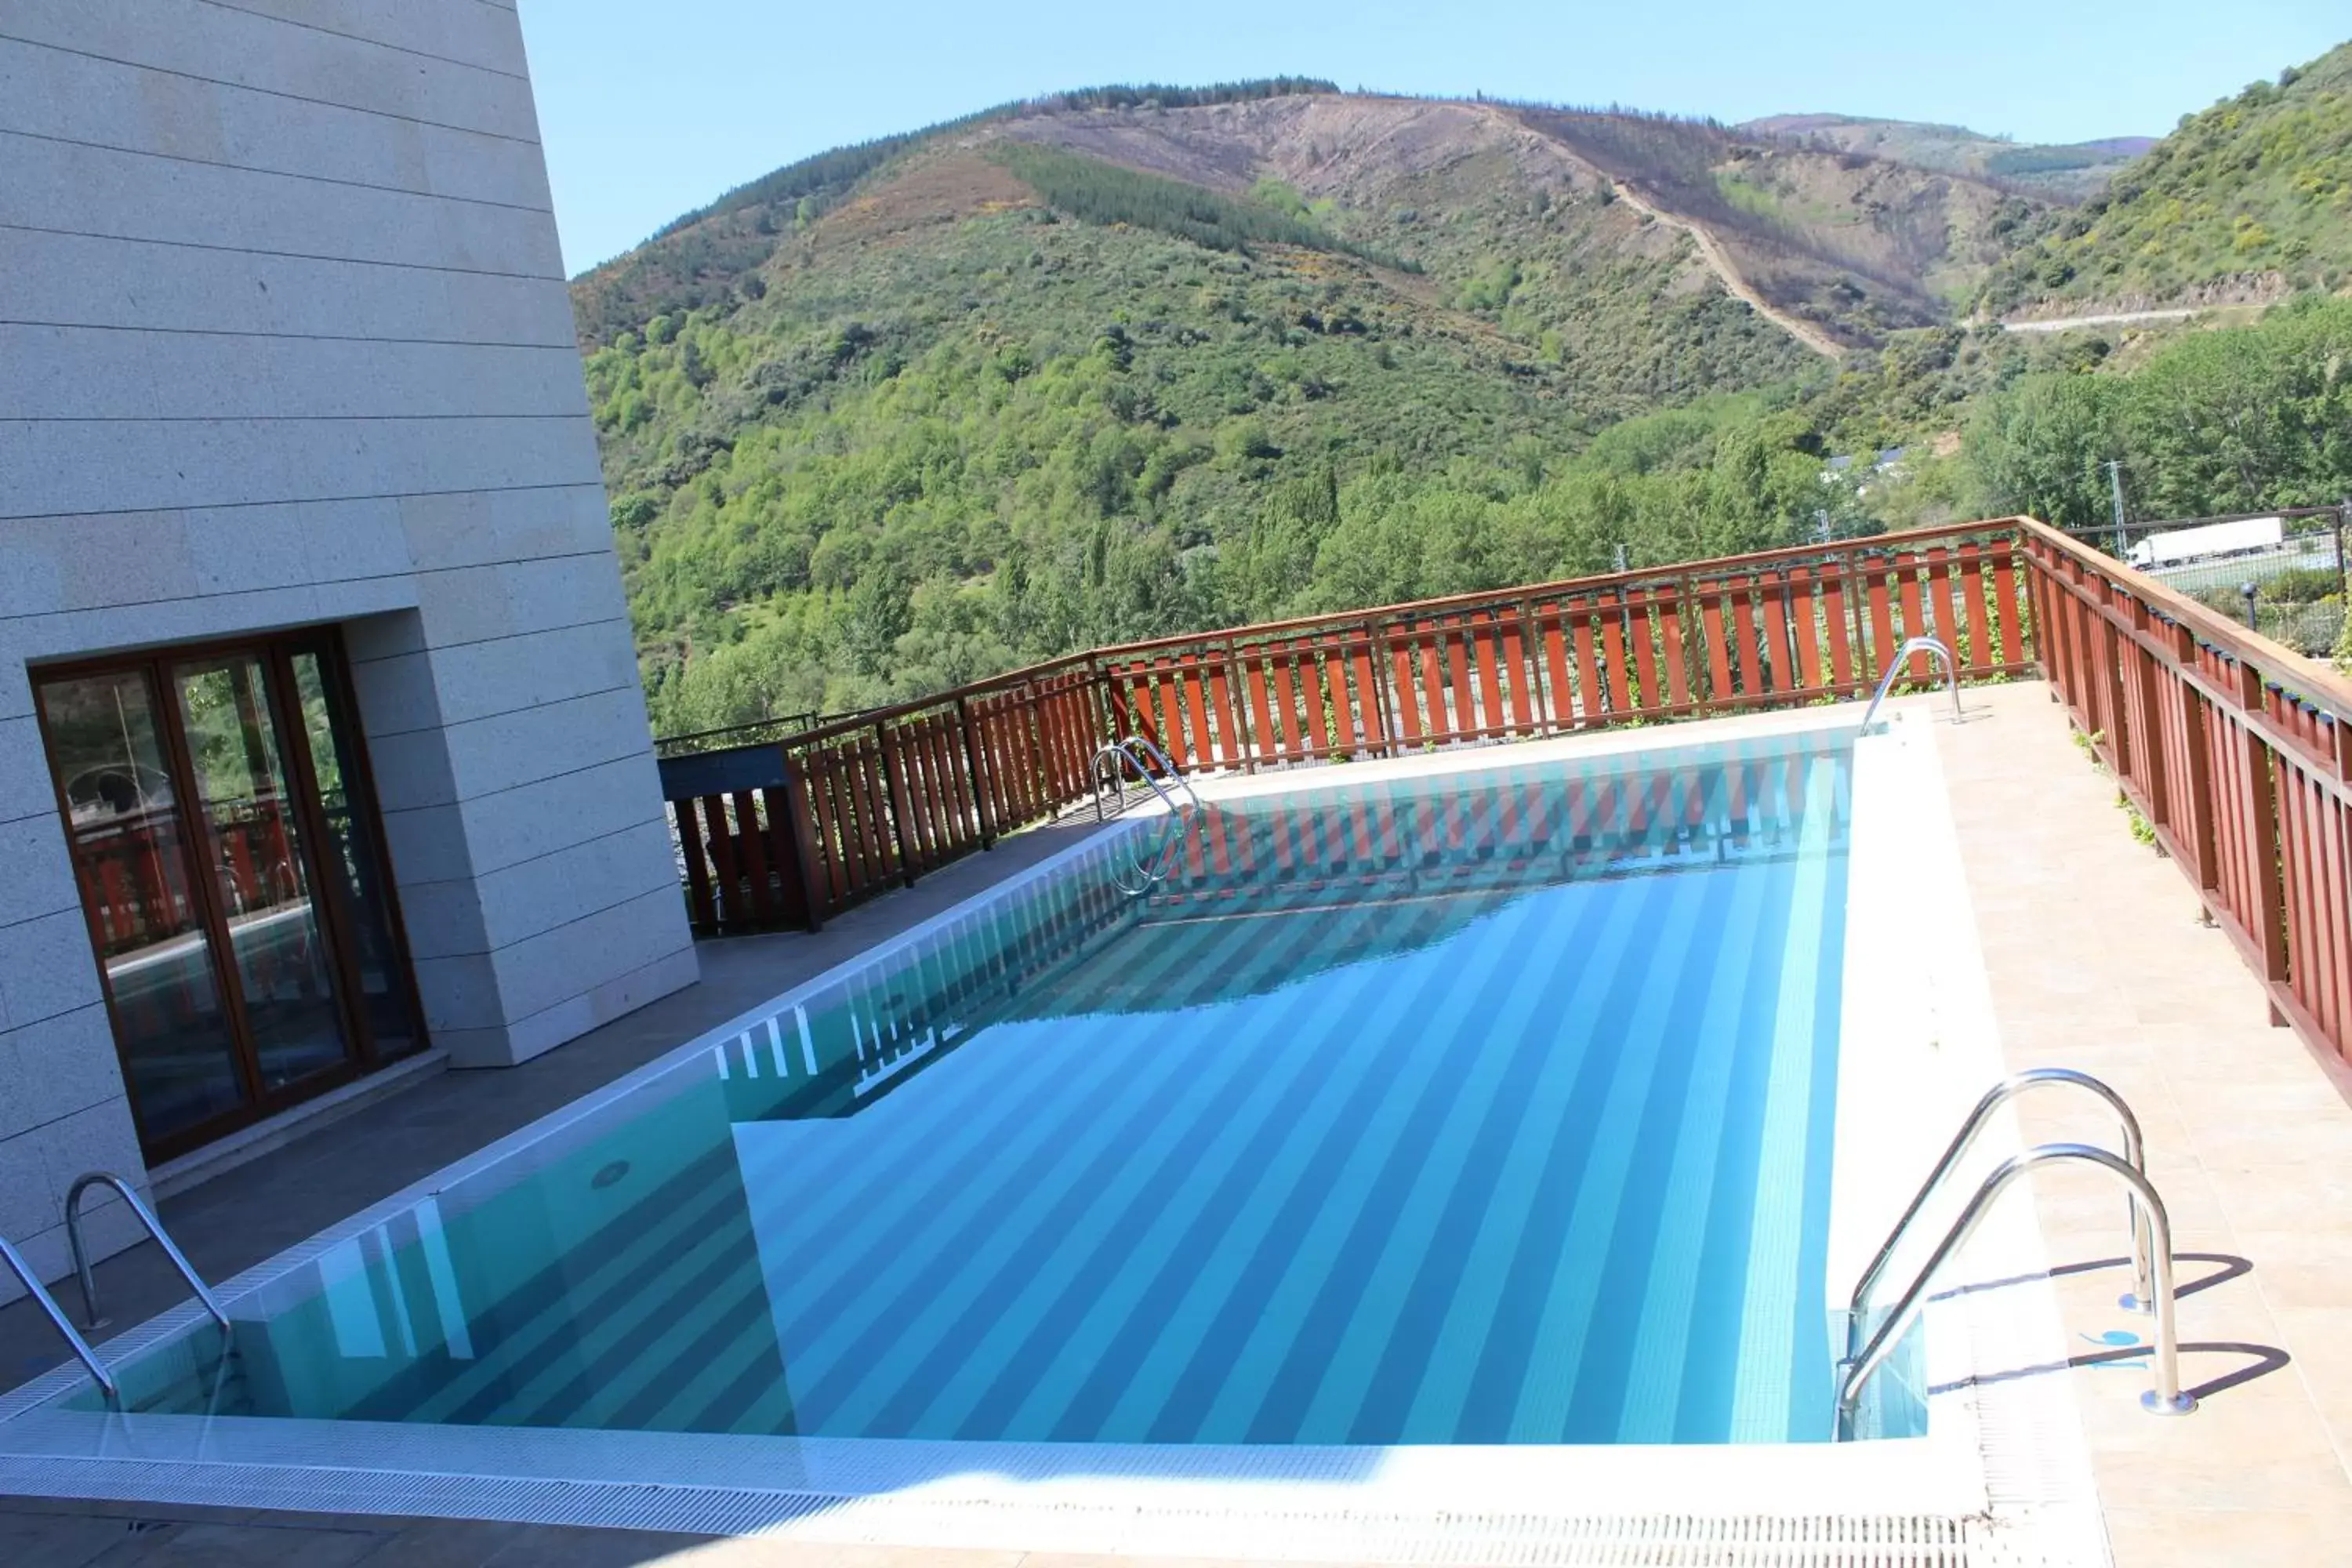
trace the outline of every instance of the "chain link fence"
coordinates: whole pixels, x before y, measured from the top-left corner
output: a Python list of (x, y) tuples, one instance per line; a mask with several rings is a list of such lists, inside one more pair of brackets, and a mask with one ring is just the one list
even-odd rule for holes
[(2328, 658), (2342, 633), (2346, 618), (2347, 505), (2232, 517), (2137, 521), (2122, 526), (2074, 531), (2081, 540), (2139, 568), (2167, 585), (2302, 654)]

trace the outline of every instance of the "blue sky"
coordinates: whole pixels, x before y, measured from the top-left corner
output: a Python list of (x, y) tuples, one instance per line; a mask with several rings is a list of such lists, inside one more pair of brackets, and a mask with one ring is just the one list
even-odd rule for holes
[(2326, 50), (2352, 32), (2342, 0), (1968, 0), (1967, 5), (1837, 0), (1766, 5), (1751, 0), (1576, 0), (1464, 6), (1421, 0), (1191, 0), (1164, 6), (1042, 0), (1013, 5), (931, 3), (820, 6), (748, 0), (522, 0), (521, 12), (567, 266), (575, 272), (628, 248), (662, 224), (733, 185), (813, 153), (1052, 89), (1118, 81), (1201, 82), (1288, 73), (1385, 90), (1627, 104), (1737, 121), (1783, 111), (1831, 111), (1958, 123), (2038, 142), (2165, 132), (2184, 113)]

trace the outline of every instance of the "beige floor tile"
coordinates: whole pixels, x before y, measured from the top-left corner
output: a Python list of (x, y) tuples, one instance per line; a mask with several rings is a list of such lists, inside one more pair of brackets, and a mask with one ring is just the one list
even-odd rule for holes
[(2282, 1309), (2324, 1309), (2352, 1304), (2352, 1245), (2342, 1227), (2323, 1230), (2239, 1231), (2239, 1247), (2253, 1263), (2265, 1298)]
[(2291, 1347), (2294, 1373), (2304, 1384), (2330, 1432), (2341, 1456), (2352, 1459), (2352, 1303), (2317, 1309), (2278, 1309), (2274, 1314), (2282, 1341)]
[[(2176, 866), (2131, 843), (2113, 808), (2113, 785), (2072, 756), (2063, 716), (2027, 687), (1986, 692), (1990, 721), (1939, 734), (2005, 1050), (2011, 1066), (2074, 1065), (2110, 1082), (2133, 1103), (2147, 1133), (2150, 1173), (2172, 1213), (2184, 1296), (2179, 1305), (2184, 1384), (2207, 1391), (2196, 1414), (2167, 1421), (2139, 1409), (2149, 1370), (2144, 1354), (2070, 1373), (2121, 1568), (2181, 1563), (2352, 1563), (2352, 1481), (2342, 1440), (2352, 1421), (2352, 1121), (2342, 1079), (2329, 1077), (2293, 1033), (2270, 1026), (2266, 996), (2225, 935), (2196, 920), (2197, 900)], [(2053, 1261), (2062, 1266), (2123, 1255), (2123, 1226), (2115, 1194), (2076, 1173), (2036, 1175), (2035, 1200)], [(2059, 1278), (2057, 1294), (2075, 1354), (2095, 1354), (2110, 1331), (2152, 1337), (2152, 1321), (2115, 1303), (2129, 1271), (2119, 1264)], [(2028, 1138), (2106, 1142), (2096, 1114), (2051, 1095), (2023, 1101), (2020, 1118)]]
[(2116, 1568), (2352, 1568), (2352, 1512), (2327, 1509), (2261, 1510), (2167, 1507), (2144, 1509), (2109, 1517), (2108, 1526)]

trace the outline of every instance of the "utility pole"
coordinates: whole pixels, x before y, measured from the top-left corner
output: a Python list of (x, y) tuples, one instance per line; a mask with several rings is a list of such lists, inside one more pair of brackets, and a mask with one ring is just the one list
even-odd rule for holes
[(2111, 459), (2105, 465), (2110, 478), (2113, 500), (2115, 553), (2118, 559), (2128, 559), (2128, 553), (2126, 537), (2125, 502), (2120, 473), (2120, 461)]
[(2347, 497), (2336, 510), (2333, 539), (2335, 561), (2338, 581), (2338, 595), (2340, 600), (2352, 591), (2352, 582), (2348, 582), (2346, 559), (2346, 539), (2347, 529), (2352, 529), (2352, 497)]

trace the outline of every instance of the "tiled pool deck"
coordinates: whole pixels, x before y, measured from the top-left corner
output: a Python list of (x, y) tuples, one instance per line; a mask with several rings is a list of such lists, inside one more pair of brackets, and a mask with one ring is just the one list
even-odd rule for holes
[[(2078, 1175), (2042, 1173), (2033, 1185), (2080, 1364), (2021, 1372), (2074, 1381), (2120, 1568), (2193, 1563), (2352, 1563), (2352, 1076), (2317, 1061), (2289, 1031), (2270, 1027), (2263, 996), (2221, 934), (2197, 922), (2195, 899), (2177, 869), (2132, 840), (2110, 784), (2070, 742), (2064, 718), (2039, 683), (1970, 691), (1968, 725), (1937, 730), (1998, 1018), (2011, 1066), (2072, 1065), (2108, 1079), (2136, 1105), (2147, 1133), (2151, 1173), (2171, 1208), (2188, 1295), (2181, 1307), (2184, 1379), (2205, 1403), (2189, 1420), (2158, 1421), (2137, 1408), (2146, 1372), (2136, 1357), (2116, 1365), (2099, 1336), (2146, 1325), (2113, 1304), (2127, 1282), (2116, 1194)], [(224, 1278), (658, 1053), (668, 1045), (938, 910), (1068, 842), (1066, 828), (1021, 837), (837, 921), (821, 939), (770, 938), (705, 946), (706, 984), (524, 1068), (494, 1076), (452, 1074), (394, 1097), (163, 1206), (200, 1269)], [(0, 1500), (0, 1561), (14, 1568), (240, 1563), (601, 1567), (660, 1562), (698, 1567), (890, 1568), (915, 1561), (982, 1568), (1068, 1568), (1091, 1560), (1013, 1552), (928, 1552), (567, 1529)], [(100, 1269), (117, 1321), (136, 1321), (176, 1299), (173, 1281), (145, 1247)], [(24, 1304), (0, 1311), (0, 1388), (55, 1359), (54, 1346)], [(2113, 1137), (2093, 1114), (2063, 1099), (2026, 1100), (2020, 1108), (2029, 1139)]]
[[(2269, 1026), (2267, 999), (2224, 935), (2200, 923), (2198, 902), (2179, 868), (2133, 840), (2112, 784), (2071, 742), (2063, 712), (2037, 683), (1969, 692), (1984, 721), (1937, 731), (1989, 977), (2010, 1066), (2073, 1066), (2107, 1080), (2136, 1108), (2147, 1135), (2150, 1175), (2168, 1205), (2180, 1254), (2182, 1380), (2203, 1403), (2189, 1419), (2158, 1420), (2137, 1408), (2145, 1366), (2088, 1363), (2071, 1370), (2118, 1568), (2188, 1564), (2352, 1564), (2352, 1087), (2340, 1064), (2324, 1064), (2289, 1030)], [(2101, 1332), (2145, 1327), (2114, 1302), (2129, 1283), (2113, 1186), (2060, 1170), (2032, 1179), (2053, 1267), (2109, 1259), (2111, 1267), (2061, 1278), (2067, 1328), (2084, 1356), (2098, 1357)], [(2113, 1139), (2096, 1113), (2060, 1095), (2018, 1102), (2028, 1141)]]

